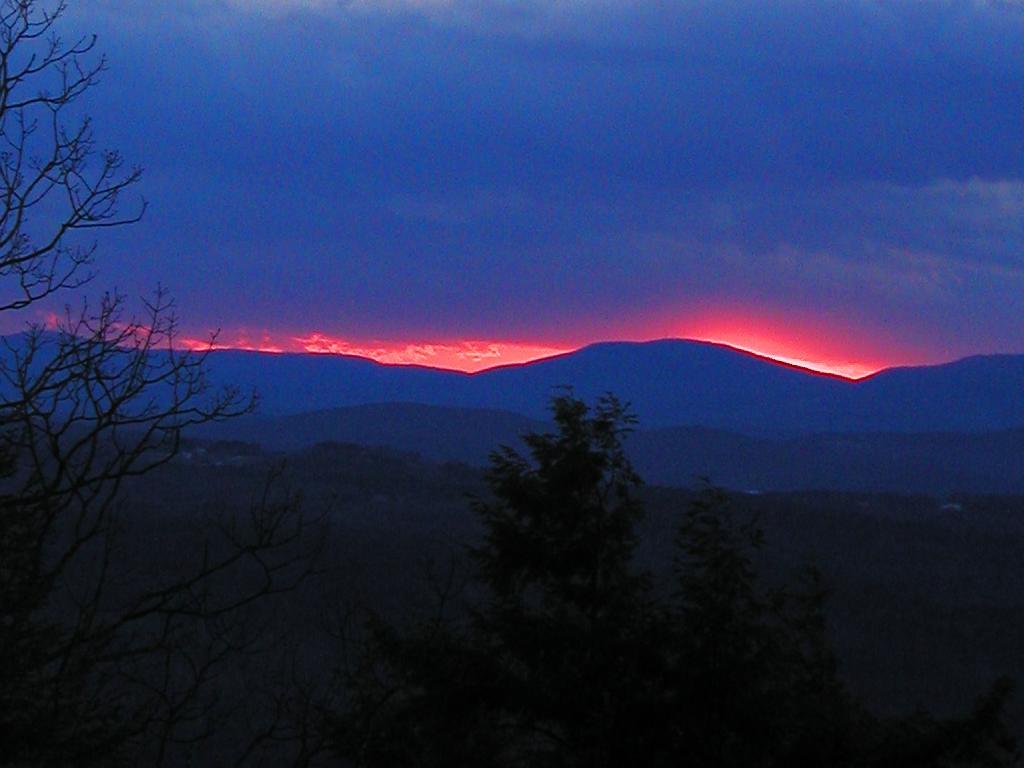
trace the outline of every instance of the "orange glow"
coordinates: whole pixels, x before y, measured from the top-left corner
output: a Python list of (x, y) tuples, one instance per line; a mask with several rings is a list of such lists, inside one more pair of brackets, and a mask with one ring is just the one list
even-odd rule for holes
[(244, 331), (235, 334), (228, 338), (219, 333), (213, 336), (202, 338), (186, 337), (178, 340), (178, 345), (186, 349), (198, 352), (212, 350), (233, 350), (248, 351), (278, 354), (289, 352), (304, 351), (300, 349), (287, 349), (271, 340), (270, 335), (265, 333), (255, 339)]
[(210, 339), (184, 338), (180, 343), (185, 348), (198, 351), (210, 349), (229, 349), (277, 353), (304, 353), (346, 355), (367, 358), (384, 364), (417, 365), (472, 373), (499, 366), (519, 364), (572, 351), (573, 346), (557, 347), (526, 343), (471, 340), (433, 343), (373, 342), (357, 342), (321, 333), (293, 336), (272, 334), (265, 332), (255, 335), (243, 331), (231, 334), (219, 334), (211, 343)]
[(498, 366), (523, 363), (571, 351), (563, 347), (559, 348), (530, 344), (475, 340), (435, 343), (359, 344), (317, 333), (309, 336), (295, 338), (304, 351), (314, 353), (354, 355), (390, 364), (421, 365), (470, 372), (475, 372)]
[(721, 344), (782, 363), (816, 372), (853, 380), (869, 376), (888, 366), (874, 364), (869, 364), (853, 361), (811, 360), (783, 352), (768, 351), (780, 348), (778, 344), (758, 342), (758, 340), (748, 341), (741, 335), (741, 340), (736, 342), (735, 337), (724, 338), (705, 338), (700, 340)]
[[(685, 335), (696, 339), (722, 344), (786, 364), (829, 375), (850, 379), (861, 379), (893, 365), (909, 364), (916, 355), (906, 353), (898, 357), (879, 354), (880, 340), (866, 337), (866, 333), (832, 328), (819, 318), (803, 318), (799, 320), (761, 316), (749, 317), (744, 313), (731, 313), (726, 315), (695, 320), (687, 326)], [(913, 362), (925, 362), (916, 358)]]
[[(207, 336), (177, 337), (175, 345), (187, 350), (243, 350), (274, 354), (291, 353), (333, 354), (363, 357), (385, 364), (415, 365), (473, 373), (496, 367), (526, 363), (570, 352), (592, 343), (618, 340), (641, 341), (676, 338), (716, 343), (789, 365), (828, 375), (857, 380), (892, 366), (946, 363), (953, 357), (930, 355), (901, 342), (892, 334), (884, 335), (876, 329), (841, 323), (837, 318), (819, 317), (790, 310), (781, 311), (718, 306), (714, 308), (696, 306), (674, 316), (670, 314), (631, 325), (626, 317), (616, 322), (619, 333), (569, 329), (569, 338), (557, 341), (531, 342), (492, 340), (398, 341), (386, 340), (355, 340), (320, 332), (283, 332), (242, 328)], [(62, 317), (52, 311), (39, 314), (39, 323), (50, 330), (57, 327)]]
[[(627, 337), (638, 341), (665, 338), (683, 338), (720, 344), (782, 363), (820, 373), (850, 379), (858, 379), (895, 365), (937, 362), (903, 349), (901, 354), (880, 355), (879, 348), (897, 346), (890, 340), (878, 340), (865, 331), (841, 331), (830, 328), (820, 318), (800, 318), (739, 311), (652, 324), (653, 332), (630, 333)], [(578, 338), (563, 344), (476, 340), (461, 340), (433, 342), (407, 341), (364, 341), (348, 339), (320, 332), (293, 334), (264, 331), (241, 330), (218, 335), (211, 348), (258, 351), (268, 353), (308, 353), (358, 356), (386, 364), (417, 365), (473, 373), (505, 365), (520, 364), (573, 351), (587, 344), (610, 339), (598, 337)], [(210, 339), (190, 338), (180, 342), (183, 347), (198, 350), (210, 348)]]

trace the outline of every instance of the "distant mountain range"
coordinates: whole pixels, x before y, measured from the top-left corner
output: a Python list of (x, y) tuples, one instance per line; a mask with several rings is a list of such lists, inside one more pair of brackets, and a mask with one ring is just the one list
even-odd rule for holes
[[(634, 432), (627, 441), (627, 449), (639, 472), (648, 483), (672, 486), (691, 486), (705, 479), (731, 489), (752, 492), (804, 490), (865, 491), (933, 494), (978, 493), (1024, 494), (1024, 430), (978, 433), (831, 433), (776, 437), (757, 437), (702, 427), (686, 426)], [(294, 452), (322, 442), (349, 443), (415, 453), (431, 461), (485, 465), (491, 451), (504, 444), (520, 448), (523, 433), (552, 429), (549, 423), (508, 412), (397, 403), (350, 407), (285, 416), (251, 416), (208, 427), (198, 435), (209, 439), (238, 440), (262, 445), (266, 450)]]
[(668, 340), (642, 343), (621, 342), (596, 344), (562, 356), (470, 374), (411, 366), (386, 365), (362, 358), (328, 355), (216, 351), (209, 356), (213, 380), (258, 389), (262, 415), (275, 416), (361, 405), (403, 403), (512, 412), (535, 420), (546, 420), (548, 401), (560, 387), (571, 386), (578, 396), (591, 400), (608, 391), (631, 403), (644, 429), (697, 426), (760, 436), (793, 436), (820, 433), (890, 432), (895, 433), (1000, 431), (1024, 426), (1024, 354), (974, 357), (943, 365), (889, 369), (855, 382), (785, 365), (722, 345), (696, 341)]
[(567, 385), (589, 401), (609, 391), (631, 403), (640, 423), (628, 446), (640, 473), (651, 483), (688, 486), (702, 477), (734, 489), (753, 491), (816, 489), (918, 493), (1024, 493), (1024, 356), (974, 357), (943, 365), (889, 369), (859, 382), (818, 374), (716, 344), (674, 341), (598, 344), (558, 357), (471, 374), (416, 367), (383, 365), (362, 358), (222, 351), (210, 355), (211, 372), (216, 381), (255, 387), (262, 398), (258, 414), (205, 430), (204, 437), (252, 441), (272, 450), (293, 451), (320, 442), (345, 442), (415, 452), (430, 460), (482, 464), (498, 444), (518, 445), (522, 433), (549, 428), (547, 407), (551, 396)]
[(208, 356), (211, 381), (256, 389), (261, 401), (257, 414), (200, 429), (195, 437), (252, 442), (274, 451), (295, 451), (320, 442), (354, 443), (416, 453), (429, 460), (485, 464), (490, 451), (501, 444), (517, 445), (522, 433), (548, 429), (550, 398), (566, 386), (590, 402), (609, 391), (630, 404), (640, 421), (628, 447), (639, 470), (650, 483), (688, 486), (702, 476), (733, 489), (756, 491), (819, 489), (932, 493), (1024, 493), (1024, 354), (974, 357), (943, 365), (889, 369), (857, 382), (807, 371), (714, 343), (668, 340), (647, 343), (601, 343), (553, 358), (471, 374), (410, 366), (386, 365), (362, 358), (328, 355), (215, 351)]

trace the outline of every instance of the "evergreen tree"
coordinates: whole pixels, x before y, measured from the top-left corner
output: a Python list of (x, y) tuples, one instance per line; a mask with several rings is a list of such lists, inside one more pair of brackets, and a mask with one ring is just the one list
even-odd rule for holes
[(656, 724), (666, 711), (661, 689), (665, 671), (654, 638), (666, 635), (666, 625), (653, 602), (648, 575), (634, 572), (635, 526), (643, 513), (636, 494), (641, 482), (623, 452), (623, 438), (634, 422), (625, 407), (613, 397), (603, 398), (592, 411), (581, 401), (565, 395), (554, 400), (552, 407), (557, 433), (526, 435), (529, 459), (508, 448), (494, 454), (489, 479), (494, 498), (475, 505), (486, 530), (485, 544), (473, 552), (489, 600), (474, 616), (473, 631), (501, 667), (509, 691), (515, 691), (504, 712), (530, 740), (530, 764), (620, 766), (656, 749), (660, 728)]
[(922, 714), (897, 720), (873, 717), (841, 684), (826, 631), (823, 580), (812, 568), (795, 590), (766, 588), (758, 576), (755, 557), (764, 540), (756, 521), (734, 519), (725, 493), (713, 489), (699, 497), (683, 517), (676, 540), (674, 596), (663, 600), (652, 587), (652, 577), (634, 566), (635, 524), (641, 519), (640, 480), (625, 455), (622, 441), (634, 422), (626, 407), (611, 396), (591, 408), (568, 394), (552, 400), (556, 432), (525, 436), (526, 456), (508, 447), (494, 453), (488, 478), (492, 497), (474, 503), (485, 530), (482, 544), (470, 552), (476, 575), (466, 608), (400, 629), (372, 617), (360, 661), (347, 673), (349, 708), (328, 718), (336, 754), (361, 766), (693, 766), (697, 768), (773, 768), (927, 766), (1009, 766), (1017, 763), (1017, 750), (1002, 718), (1010, 687), (1000, 681), (968, 717), (941, 722)]

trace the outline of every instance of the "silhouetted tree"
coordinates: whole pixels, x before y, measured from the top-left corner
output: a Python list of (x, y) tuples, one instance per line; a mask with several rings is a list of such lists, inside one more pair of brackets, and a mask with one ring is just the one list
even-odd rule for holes
[(603, 398), (594, 409), (568, 394), (552, 401), (556, 433), (526, 435), (527, 456), (505, 447), (493, 455), (489, 478), (492, 498), (474, 503), (484, 527), (484, 543), (470, 552), (476, 576), (464, 592), (465, 606), (453, 609), (450, 589), (436, 615), (402, 629), (371, 615), (359, 654), (343, 671), (348, 704), (327, 717), (335, 753), (361, 766), (424, 765), (551, 766), (688, 765), (712, 768), (759, 766), (1008, 766), (1018, 755), (1001, 717), (1009, 688), (1000, 682), (965, 719), (940, 722), (923, 715), (890, 721), (872, 716), (843, 688), (827, 637), (821, 577), (810, 569), (795, 589), (765, 588), (758, 576), (754, 557), (764, 538), (755, 521), (734, 519), (725, 493), (710, 489), (683, 516), (676, 542), (674, 595), (664, 598), (633, 562), (635, 525), (643, 513), (637, 495), (640, 481), (624, 454), (623, 440), (634, 420), (615, 398)]
[(506, 447), (493, 455), (489, 481), (494, 497), (474, 504), (487, 530), (483, 545), (473, 552), (485, 601), (460, 621), (434, 620), (420, 624), (407, 636), (374, 619), (369, 650), (349, 679), (357, 702), (340, 727), (339, 750), (367, 765), (620, 765), (648, 751), (647, 738), (657, 736), (657, 721), (665, 710), (657, 695), (663, 660), (652, 652), (652, 636), (667, 629), (653, 608), (649, 579), (631, 570), (635, 523), (641, 511), (634, 493), (640, 482), (622, 451), (621, 437), (633, 421), (623, 406), (611, 397), (600, 402), (593, 413), (580, 401), (563, 396), (552, 403), (558, 433), (526, 435), (529, 459)]
[[(173, 459), (186, 427), (247, 412), (252, 400), (233, 389), (214, 390), (207, 381), (204, 356), (176, 350), (174, 306), (159, 289), (136, 319), (126, 313), (124, 296), (108, 294), (95, 305), (67, 311), (48, 326), (28, 325), (26, 333), (5, 340), (0, 355), (0, 765), (160, 764), (182, 743), (199, 740), (217, 726), (217, 670), (257, 639), (243, 619), (248, 605), (297, 583), (308, 571), (303, 541), (308, 523), (288, 497), (269, 495), (256, 502), (248, 519), (221, 520), (195, 552), (182, 552), (172, 574), (124, 572), (119, 508), (124, 483)], [(39, 0), (1, 0), (0, 5), (0, 313), (8, 323), (61, 291), (80, 287), (91, 278), (97, 230), (137, 222), (146, 205), (142, 202), (124, 215), (122, 198), (141, 178), (115, 151), (98, 150), (89, 119), (71, 117), (105, 67), (104, 59), (93, 55), (95, 38), (63, 39), (57, 28), (66, 4)]]
[(676, 721), (680, 727), (678, 745), (696, 765), (720, 766), (743, 765), (843, 765), (854, 746), (851, 731), (862, 714), (836, 677), (837, 665), (826, 635), (824, 608), (825, 591), (818, 571), (810, 567), (795, 590), (764, 588), (753, 559), (765, 541), (755, 519), (738, 520), (731, 514), (728, 496), (719, 489), (708, 489), (687, 509), (677, 534), (675, 564), (676, 588), (672, 623), (678, 650), (675, 689), (684, 692)]

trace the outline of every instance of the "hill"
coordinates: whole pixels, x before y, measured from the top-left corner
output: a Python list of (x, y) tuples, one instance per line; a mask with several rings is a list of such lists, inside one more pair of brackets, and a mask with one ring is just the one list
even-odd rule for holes
[[(846, 491), (949, 494), (964, 493), (1024, 494), (1024, 429), (979, 433), (900, 433), (876, 432), (824, 433), (784, 436), (755, 436), (703, 427), (688, 426), (636, 431), (626, 443), (636, 467), (651, 483), (670, 486), (692, 486), (702, 477), (734, 490), (760, 492), (823, 489)], [(398, 403), (357, 406), (284, 416), (253, 416), (207, 427), (201, 434), (207, 438), (257, 443), (267, 450), (282, 452), (300, 450), (325, 442), (348, 443), (414, 453), (429, 461), (485, 465), (492, 450), (500, 444), (518, 445), (522, 433), (545, 430), (547, 423), (505, 411), (466, 409)]]
[(526, 364), (492, 369), (473, 375), (420, 367), (386, 365), (355, 357), (220, 351), (209, 356), (214, 381), (258, 388), (263, 415), (291, 415), (340, 407), (386, 403), (404, 403), (513, 412), (534, 419), (545, 419), (548, 399), (559, 387), (570, 386), (586, 400), (610, 391), (631, 402), (645, 429), (696, 425), (754, 435), (791, 435), (839, 432), (982, 432), (1024, 427), (1024, 356), (977, 357), (943, 365), (891, 369), (857, 382), (795, 368), (717, 344), (677, 339), (642, 343), (615, 342), (592, 345), (575, 352)]

